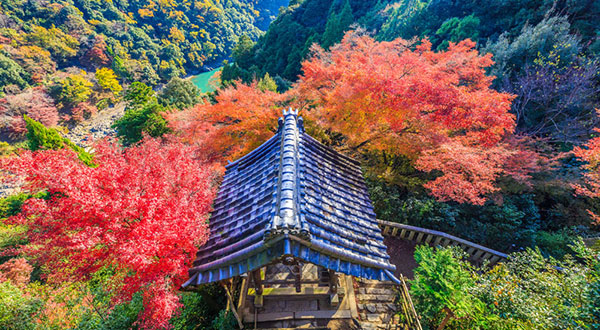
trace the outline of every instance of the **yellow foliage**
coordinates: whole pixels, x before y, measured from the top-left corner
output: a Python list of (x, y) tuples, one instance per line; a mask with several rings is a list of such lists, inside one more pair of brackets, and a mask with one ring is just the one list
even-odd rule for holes
[(181, 30), (180, 30), (176, 27), (171, 27), (169, 37), (174, 43), (179, 43), (185, 41), (185, 36)]
[(117, 77), (113, 70), (109, 68), (101, 68), (96, 70), (95, 75), (99, 86), (100, 86), (105, 90), (109, 90), (115, 95), (121, 92), (122, 88), (117, 79)]
[(158, 0), (158, 2), (159, 6), (163, 8), (167, 8), (176, 7), (177, 5), (177, 3), (175, 1), (171, 0)]
[(160, 67), (160, 69), (165, 69), (169, 67), (169, 62), (165, 61), (166, 60), (161, 60)]
[(184, 16), (185, 18), (185, 14), (181, 11), (170, 11), (168, 15), (169, 19), (174, 19), (183, 23), (185, 23)]
[(130, 11), (126, 17), (126, 20), (127, 24), (133, 24), (131, 25), (137, 24), (137, 22), (134, 18), (134, 14), (131, 12)]
[(138, 14), (143, 18), (152, 17), (154, 16), (154, 12), (146, 8), (142, 8), (138, 9)]

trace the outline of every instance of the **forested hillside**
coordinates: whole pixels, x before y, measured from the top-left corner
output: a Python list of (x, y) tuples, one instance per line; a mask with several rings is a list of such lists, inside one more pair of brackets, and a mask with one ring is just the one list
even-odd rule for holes
[[(197, 251), (211, 235), (207, 224), (226, 164), (257, 148), (277, 132), (282, 108), (299, 109), (307, 133), (326, 145), (360, 162), (377, 218), (442, 231), (509, 254), (507, 260), (492, 267), (469, 265), (464, 254), (453, 248), (422, 247), (416, 250), (417, 269), (410, 288), (425, 329), (596, 329), (600, 327), (600, 81), (600, 2), (591, 0), (549, 1), (299, 0), (239, 0), (8, 0), (0, 2), (0, 241), (0, 329), (234, 329), (238, 327), (222, 287), (208, 284), (196, 292), (180, 292)], [(109, 117), (114, 136), (87, 137), (85, 143), (69, 139), (69, 132), (107, 108), (122, 110), (122, 117)], [(214, 92), (203, 93), (185, 77), (216, 66), (226, 60)]]
[(18, 1), (0, 2), (0, 88), (2, 125), (0, 132), (3, 138), (19, 139), (24, 131), (23, 112), (49, 126), (77, 122), (117, 101), (121, 86), (141, 81), (151, 87), (175, 78), (198, 72), (227, 58), (240, 35), (246, 35), (255, 41), (277, 14), (279, 7), (287, 4), (286, 0), (258, 1), (227, 0), (223, 1), (66, 1), (62, 0)]
[[(11, 65), (16, 76), (3, 79), (1, 89), (13, 84), (20, 88), (38, 83), (55, 69), (62, 69), (69, 66), (76, 66), (88, 69), (103, 66), (110, 66), (123, 78), (129, 81), (139, 81), (153, 85), (159, 81), (197, 71), (208, 63), (214, 63), (227, 57), (233, 45), (237, 43), (239, 35), (246, 34), (255, 40), (278, 13), (278, 7), (287, 5), (285, 1), (192, 1), (188, 2), (172, 1), (71, 1), (51, 0), (47, 1), (3, 1), (1, 26), (3, 39), (3, 55), (8, 58), (3, 61), (3, 69), (8, 70)], [(38, 64), (37, 72), (31, 66), (32, 59)]]
[[(240, 78), (247, 82), (256, 77), (262, 77), (267, 72), (273, 77), (294, 81), (301, 72), (300, 62), (306, 58), (312, 44), (316, 43), (328, 47), (341, 40), (344, 33), (355, 22), (360, 22), (371, 30), (381, 24), (383, 20), (381, 13), (386, 7), (386, 2), (379, 0), (349, 0), (343, 1), (333, 0), (290, 1), (290, 6), (274, 21), (267, 32), (256, 45), (248, 40), (238, 45), (234, 54), (234, 63), (224, 69), (222, 77), (224, 81)], [(287, 86), (287, 82), (279, 81), (280, 85)]]
[(549, 158), (556, 173), (534, 175), (534, 183), (524, 191), (507, 185), (498, 196), (503, 202), (483, 206), (440, 203), (424, 195), (419, 188), (425, 178), (416, 169), (410, 154), (408, 158), (386, 155), (382, 160), (367, 154), (369, 168), (376, 169), (372, 176), (372, 193), (378, 214), (382, 218), (435, 228), (461, 235), (499, 249), (535, 244), (544, 245), (586, 229), (588, 216), (582, 210), (594, 208), (586, 198), (572, 198), (571, 185), (578, 162), (566, 152), (586, 142), (599, 122), (596, 110), (600, 104), (600, 26), (596, 23), (600, 17), (600, 2), (586, 0), (566, 2), (558, 1), (497, 1), (490, 7), (475, 1), (354, 1), (350, 0), (328, 1), (294, 1), (273, 23), (265, 35), (255, 43), (244, 38), (233, 51), (234, 62), (224, 68), (222, 78), (225, 83), (240, 79), (246, 83), (267, 75), (277, 83), (279, 91), (284, 91), (299, 79), (303, 80), (301, 62), (312, 56), (311, 47), (315, 43), (326, 50), (339, 41), (348, 29), (361, 29), (378, 41), (394, 41), (397, 37), (412, 41), (410, 48), (429, 43), (437, 51), (447, 50), (450, 44), (470, 39), (481, 54), (489, 53), (493, 62), (485, 71), (493, 78), (491, 85), (493, 89), (514, 95), (510, 111), (515, 117), (515, 132), (517, 137)]

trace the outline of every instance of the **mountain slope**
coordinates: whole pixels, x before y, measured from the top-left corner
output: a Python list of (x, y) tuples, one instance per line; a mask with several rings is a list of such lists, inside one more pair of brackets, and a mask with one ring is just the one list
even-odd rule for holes
[[(78, 66), (89, 69), (104, 66), (112, 66), (119, 76), (130, 81), (141, 81), (152, 85), (170, 78), (198, 71), (207, 64), (217, 62), (227, 57), (240, 35), (245, 34), (256, 40), (277, 13), (278, 7), (287, 5), (287, 0), (258, 1), (220, 0), (175, 1), (171, 0), (117, 0), (113, 1), (83, 0), (42, 0), (30, 1), (12, 0), (0, 2), (0, 77), (3, 71), (13, 72), (0, 82), (0, 90), (12, 85), (22, 88), (38, 83), (55, 70), (71, 66)], [(32, 63), (39, 63), (38, 67)]]

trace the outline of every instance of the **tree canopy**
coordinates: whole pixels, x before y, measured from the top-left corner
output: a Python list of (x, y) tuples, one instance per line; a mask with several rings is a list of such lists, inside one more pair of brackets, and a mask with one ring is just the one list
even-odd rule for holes
[(142, 292), (144, 307), (140, 325), (144, 328), (165, 328), (180, 304), (175, 291), (187, 278), (187, 267), (193, 259), (195, 250), (207, 239), (207, 219), (214, 193), (212, 184), (213, 176), (210, 164), (197, 157), (192, 148), (179, 143), (161, 144), (158, 140), (147, 139), (142, 143), (123, 151), (117, 143), (101, 142), (94, 146), (96, 167), (90, 167), (81, 162), (71, 149), (24, 151), (19, 157), (2, 160), (2, 167), (24, 178), (26, 191), (34, 194), (41, 191), (48, 191), (50, 198), (30, 198), (23, 205), (23, 211), (9, 221), (29, 227), (27, 237), (30, 244), (21, 247), (21, 252), (32, 257), (48, 269), (47, 280), (54, 283), (87, 281), (100, 273), (108, 273), (114, 285), (110, 290), (115, 303), (130, 301), (136, 292)]

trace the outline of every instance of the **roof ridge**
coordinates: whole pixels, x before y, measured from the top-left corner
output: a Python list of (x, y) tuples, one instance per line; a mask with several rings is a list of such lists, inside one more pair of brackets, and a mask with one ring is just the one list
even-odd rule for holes
[(298, 117), (298, 110), (290, 108), (286, 111), (284, 108), (283, 117), (279, 117), (279, 128), (281, 135), (281, 150), (279, 166), (276, 207), (276, 211), (274, 216), (267, 225), (264, 234), (264, 239), (269, 240), (277, 236), (288, 234), (298, 235), (308, 240), (310, 235), (307, 227), (303, 222), (299, 215), (299, 164), (299, 147), (303, 122), (302, 117)]

